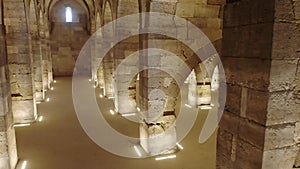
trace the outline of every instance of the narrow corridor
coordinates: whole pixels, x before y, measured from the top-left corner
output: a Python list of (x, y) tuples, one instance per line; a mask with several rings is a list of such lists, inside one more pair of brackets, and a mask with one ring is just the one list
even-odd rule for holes
[[(49, 98), (49, 102), (44, 102), (38, 105), (38, 110), (43, 117), (43, 121), (34, 123), (27, 127), (22, 127), (16, 128), (19, 158), (20, 158), (18, 168), (23, 161), (26, 160), (28, 169), (110, 169), (130, 169), (134, 168), (153, 169), (164, 169), (168, 168), (181, 169), (193, 169), (198, 168), (209, 169), (213, 169), (215, 165), (215, 144), (213, 137), (204, 144), (200, 145), (198, 141), (199, 134), (207, 113), (200, 111), (196, 124), (188, 136), (180, 143), (185, 148), (177, 153), (177, 160), (171, 159), (156, 162), (154, 157), (145, 159), (130, 159), (116, 156), (102, 149), (90, 140), (81, 127), (78, 121), (73, 107), (71, 85), (72, 83), (71, 78), (56, 78), (57, 83), (54, 84), (54, 90), (46, 92)], [(129, 136), (138, 137), (138, 124), (127, 120), (118, 115), (112, 116), (109, 112), (103, 114), (110, 125), (120, 132)], [(98, 98), (98, 102), (101, 108), (105, 109), (113, 105), (111, 100)]]

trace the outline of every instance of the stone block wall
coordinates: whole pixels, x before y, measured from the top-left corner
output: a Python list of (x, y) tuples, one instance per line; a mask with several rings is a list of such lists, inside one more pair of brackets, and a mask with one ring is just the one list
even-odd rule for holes
[(272, 0), (262, 1), (251, 1), (245, 0), (226, 4), (224, 11), (224, 18), (222, 56), (222, 60), (226, 75), (227, 81), (227, 98), (225, 110), (221, 121), (218, 135), (217, 148), (217, 168), (222, 169), (232, 169), (236, 168), (251, 169), (257, 169), (262, 168), (262, 161), (264, 149), (264, 139), (266, 126), (268, 99), (268, 91), (271, 63), (273, 19), (274, 19), (274, 3)]
[(289, 23), (285, 20), (278, 19), (281, 17), (291, 18), (292, 6), (291, 1), (276, 1), (272, 0), (258, 1), (241, 0), (230, 2), (225, 6), (224, 19), (222, 59), (226, 74), (228, 91), (226, 108), (220, 124), (219, 134), (218, 132), (217, 168), (247, 168), (251, 169), (266, 168), (290, 169), (293, 165), (297, 151), (296, 126), (299, 120), (299, 104), (297, 104), (297, 87), (296, 79), (299, 62), (299, 58), (295, 44), (299, 44), (299, 33), (297, 23)]
[(29, 36), (26, 17), (25, 12), (25, 8), (24, 1), (21, 0), (15, 1), (4, 0), (4, 22), (6, 30), (6, 39), (8, 62), (9, 66), (12, 100), (12, 109), (14, 117), (14, 122), (17, 123), (30, 122), (35, 120), (37, 116), (34, 91), (35, 91), (33, 83), (33, 71), (32, 67), (33, 61), (31, 56)]
[(266, 125), (267, 126), (265, 138), (265, 147), (263, 168), (268, 168), (289, 169), (295, 164), (295, 166), (300, 166), (300, 163), (295, 158), (298, 154), (300, 143), (299, 122), (300, 124), (300, 91), (300, 75), (299, 71), (300, 65), (299, 48), (300, 40), (300, 20), (299, 16), (300, 12), (300, 1), (275, 0), (275, 19), (273, 29), (273, 37), (272, 58), (270, 74), (269, 97), (269, 101), (267, 109), (268, 111)]
[[(75, 66), (75, 63), (81, 49), (89, 37), (88, 26), (87, 24), (88, 22), (87, 14), (85, 10), (79, 3), (68, 0), (58, 2), (54, 5), (50, 15), (51, 27), (50, 31), (51, 55), (53, 71), (53, 76), (69, 76), (73, 75), (73, 70)], [(68, 5), (72, 10), (72, 18), (73, 18), (72, 22), (66, 23), (65, 9)], [(83, 69), (90, 72), (92, 68), (83, 65)], [(86, 59), (91, 60), (91, 57)]]
[[(8, 69), (7, 57), (6, 53), (5, 32), (5, 28), (1, 19), (0, 24), (0, 52), (1, 50), (0, 57), (0, 168), (7, 169), (14, 169), (16, 165), (18, 160), (16, 143), (15, 132), (13, 125), (13, 119), (11, 103), (10, 88)], [(2, 10), (2, 3), (0, 6), (0, 13)]]
[(53, 29), (51, 33), (51, 49), (53, 68), (53, 72), (54, 76), (70, 76), (73, 74), (73, 70), (75, 65), (75, 62), (78, 56), (81, 49), (88, 38), (89, 37), (88, 33), (83, 25), (79, 23), (54, 23)]

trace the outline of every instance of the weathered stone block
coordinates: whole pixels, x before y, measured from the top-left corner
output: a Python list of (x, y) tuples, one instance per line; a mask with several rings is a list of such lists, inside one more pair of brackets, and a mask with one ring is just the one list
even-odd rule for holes
[(175, 118), (174, 116), (165, 116), (160, 118), (152, 125), (148, 125), (144, 124), (140, 126), (141, 144), (145, 151), (153, 155), (157, 155), (161, 154), (170, 150), (176, 146), (176, 133), (175, 126), (173, 125)]
[(217, 153), (217, 160), (216, 169), (232, 169), (233, 167), (233, 162), (225, 156), (222, 155)]
[(293, 92), (288, 91), (286, 92), (281, 92), (271, 93), (269, 97), (268, 109), (267, 122), (267, 126), (278, 124), (291, 123), (293, 123), (300, 120), (300, 115), (298, 110), (300, 110), (300, 105), (296, 103), (295, 96)]
[(233, 136), (230, 132), (226, 132), (228, 131), (222, 129), (221, 127), (218, 131), (218, 135), (217, 148), (217, 154), (220, 154), (222, 156), (226, 156), (224, 157), (230, 158), (231, 154), (232, 146), (232, 142)]
[(176, 8), (176, 15), (180, 17), (194, 17), (195, 11), (194, 12), (195, 8), (194, 10), (194, 4), (190, 3), (177, 3)]
[(240, 114), (241, 100), (241, 91), (242, 91), (240, 86), (231, 85), (227, 85), (227, 94), (226, 103), (226, 107), (225, 109), (234, 114), (238, 115)]
[(280, 91), (291, 90), (296, 87), (294, 85), (292, 82), (295, 81), (296, 77), (297, 69), (298, 59), (296, 60), (272, 60), (272, 63), (270, 75), (270, 82), (269, 91), (273, 92), (274, 91)]
[(12, 101), (12, 110), (15, 124), (16, 123), (21, 123), (32, 122), (36, 119), (37, 115), (35, 104), (34, 105), (33, 100), (28, 100), (24, 101)]
[(250, 25), (239, 27), (231, 27), (223, 29), (223, 36), (224, 42), (223, 40), (222, 55), (225, 56), (230, 56), (250, 58), (271, 58), (272, 51), (273, 27), (273, 23), (264, 23), (266, 24)]
[(271, 126), (267, 127), (266, 131), (265, 140), (265, 145), (264, 149), (266, 150), (270, 150), (283, 147), (292, 146), (295, 144), (294, 140), (294, 136), (295, 126), (290, 124), (285, 124), (287, 125)]
[(256, 122), (263, 125), (266, 124), (267, 115), (268, 99), (269, 97), (268, 92), (256, 91), (257, 90), (248, 89), (246, 115), (247, 118)]
[(8, 63), (14, 63), (12, 64), (17, 63), (23, 64), (21, 63), (27, 64), (31, 63), (30, 58), (28, 54), (10, 54), (8, 58)]
[[(165, 13), (172, 14), (174, 15), (176, 10), (176, 1), (162, 2), (158, 2), (152, 1), (151, 4), (150, 11), (153, 12), (161, 12)], [(181, 9), (183, 8), (181, 7), (180, 7)]]
[(242, 25), (247, 25), (261, 23), (265, 23), (272, 22), (274, 18), (274, 8), (275, 2), (272, 0), (268, 0), (262, 1), (257, 0), (253, 1), (242, 1), (238, 3), (230, 3), (225, 6), (224, 17), (224, 26), (226, 27), (230, 27)]
[(294, 20), (295, 16), (294, 18), (293, 7), (293, 2), (289, 0), (275, 0), (275, 19), (278, 20), (283, 20), (287, 21)]
[(218, 5), (194, 5), (194, 12), (195, 10), (194, 16), (197, 17), (203, 17), (214, 18), (218, 18), (220, 13), (220, 6)]
[(239, 135), (239, 138), (244, 139), (242, 140), (246, 141), (254, 146), (260, 150), (263, 150), (264, 144), (265, 131), (265, 127), (255, 123), (251, 122), (247, 120), (241, 120), (240, 123), (238, 135)]
[(225, 111), (222, 116), (222, 118), (219, 125), (220, 127), (221, 128), (233, 134), (237, 134), (238, 132), (239, 125), (240, 121), (240, 118), (237, 116), (231, 113)]
[(270, 61), (268, 60), (255, 59), (239, 58), (235, 58), (223, 57), (222, 59), (225, 70), (227, 81), (229, 83), (247, 87), (249, 88), (253, 88), (263, 90), (267, 90), (267, 89), (269, 85), (269, 77)]
[(246, 169), (257, 169), (262, 168), (262, 160), (263, 150), (261, 150), (248, 143), (241, 140), (238, 140), (237, 150), (236, 155), (236, 161), (234, 165), (234, 168), (241, 169), (241, 168)]
[(11, 92), (13, 97), (11, 98), (14, 100), (19, 100), (32, 99), (33, 97), (33, 88), (31, 83), (12, 83), (11, 86)]
[(119, 1), (118, 16), (119, 17), (120, 17), (131, 14), (137, 13), (139, 12), (138, 10), (139, 6), (138, 2), (129, 0), (121, 0), (123, 1)]
[(285, 22), (284, 23), (280, 22), (275, 22), (277, 23), (274, 23), (273, 43), (272, 58), (286, 59), (284, 58), (291, 59), (289, 58), (298, 59), (299, 57), (299, 51), (300, 35), (300, 29), (297, 23), (293, 23)]
[(271, 169), (289, 169), (293, 168), (293, 163), (294, 165), (296, 155), (298, 150), (297, 146), (292, 146), (290, 147), (285, 147), (280, 149), (276, 149), (272, 150), (264, 151), (263, 158), (263, 163), (262, 168)]

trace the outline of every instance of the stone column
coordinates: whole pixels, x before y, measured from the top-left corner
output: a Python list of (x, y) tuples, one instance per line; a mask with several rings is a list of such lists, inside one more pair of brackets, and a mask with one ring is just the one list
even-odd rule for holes
[(37, 101), (41, 101), (44, 100), (45, 94), (45, 90), (44, 90), (42, 74), (43, 70), (42, 63), (42, 57), (41, 44), (39, 38), (36, 36), (31, 36), (32, 53), (33, 59), (33, 69), (35, 89), (35, 93), (36, 99)]
[(299, 130), (300, 118), (300, 61), (299, 53), (300, 35), (300, 27), (298, 22), (300, 18), (300, 1), (294, 1), (296, 2), (285, 0), (283, 1), (275, 0), (275, 21), (273, 27), (273, 36), (272, 57), (270, 73), (270, 83), (268, 89), (269, 90), (267, 112), (268, 110), (266, 125), (263, 162), (262, 168), (285, 169), (290, 169), (294, 165), (300, 144), (300, 134)]
[[(168, 152), (173, 151), (176, 145), (177, 138), (176, 135), (176, 130), (174, 122), (175, 120), (175, 105), (179, 90), (173, 78), (160, 68), (167, 66), (164, 60), (165, 55), (158, 52), (144, 51), (140, 53), (139, 62), (141, 68), (146, 67), (149, 69), (142, 71), (139, 75), (139, 80), (138, 89), (139, 93), (138, 102), (142, 112), (143, 120), (142, 124), (140, 126), (140, 135), (141, 141), (140, 143), (146, 152), (152, 155), (157, 155)], [(178, 54), (178, 45), (176, 41), (164, 36), (146, 35), (140, 35), (140, 49), (159, 48)], [(160, 12), (165, 12), (173, 14), (176, 13), (174, 7), (176, 3), (172, 2), (168, 3), (145, 1), (147, 2), (142, 3), (143, 9), (147, 11)], [(146, 18), (142, 18), (145, 24), (141, 25), (141, 29), (146, 29), (157, 26), (159, 21), (154, 18), (146, 16)], [(157, 9), (166, 9), (169, 11), (157, 11)]]
[(47, 73), (46, 73), (48, 78), (46, 79), (48, 80), (47, 83), (47, 87), (50, 88), (50, 86), (53, 81), (53, 70), (52, 57), (51, 46), (50, 33), (48, 29), (47, 29), (45, 33), (46, 37), (46, 52), (47, 58), (44, 59), (47, 59)]
[(37, 116), (35, 100), (34, 91), (33, 79), (32, 72), (32, 60), (30, 52), (29, 37), (26, 18), (24, 1), (20, 0), (12, 1), (8, 0), (4, 0), (4, 24), (5, 22), (7, 37), (6, 35), (7, 50), (9, 69), (10, 73), (10, 77), (12, 100), (12, 109), (15, 123), (31, 122), (35, 120)]
[(113, 97), (114, 94), (112, 81), (113, 81), (114, 63), (113, 54), (114, 53), (110, 52), (104, 57), (103, 62), (103, 66), (104, 84), (104, 95), (109, 98), (112, 97)]
[[(0, 169), (14, 169), (18, 161), (16, 145), (15, 131), (13, 125), (13, 117), (11, 109), (11, 103), (10, 88), (7, 61), (6, 49), (5, 38), (5, 28), (2, 22), (2, 15), (0, 15), (0, 42), (0, 49), (1, 53), (0, 64), (0, 141)], [(2, 12), (2, 1), (0, 1), (0, 12)]]
[[(114, 66), (114, 51), (112, 50), (110, 50), (103, 59), (102, 61), (103, 63), (103, 67), (104, 87), (104, 95), (109, 98), (111, 98), (114, 96), (113, 85), (113, 76), (115, 67)], [(103, 45), (105, 45), (105, 48), (110, 49), (112, 49), (112, 46), (111, 46), (114, 39), (113, 38), (115, 34), (115, 30), (114, 26), (116, 25), (111, 25), (111, 27), (109, 30), (108, 28), (103, 31), (102, 33), (104, 42)], [(108, 4), (110, 3), (106, 3), (104, 17), (103, 16), (104, 26), (109, 23), (115, 19), (114, 16), (113, 12), (115, 12), (110, 8), (113, 8), (113, 3), (112, 5), (111, 3), (112, 7)]]
[(48, 62), (48, 54), (49, 50), (48, 52), (47, 39), (44, 37), (42, 37), (41, 41), (42, 57), (42, 64), (43, 70), (42, 75), (43, 87), (46, 91), (48, 88), (48, 83), (49, 79), (48, 74), (48, 67), (49, 69)]
[(50, 41), (50, 35), (47, 26), (47, 21), (46, 17), (44, 17), (42, 13), (40, 13), (39, 24), (39, 32), (41, 45), (42, 63), (42, 75), (43, 87), (46, 91), (50, 86), (50, 82), (51, 83), (53, 79), (52, 80), (53, 75), (52, 70), (52, 62), (51, 58)]
[[(104, 88), (104, 95), (109, 98), (114, 96), (113, 85), (113, 81), (114, 65), (114, 53), (112, 50), (110, 51), (109, 51), (103, 59), (102, 62), (103, 62), (102, 67), (103, 65), (103, 70)], [(101, 44), (104, 45), (106, 49), (111, 49), (111, 43), (112, 43), (113, 39), (114, 30), (113, 25), (111, 29), (105, 29), (106, 32), (102, 32), (102, 34), (104, 37), (104, 42)]]
[(30, 36), (31, 52), (33, 60), (33, 72), (35, 92), (35, 96), (37, 101), (41, 101), (44, 99), (44, 95), (45, 95), (43, 86), (42, 77), (43, 68), (42, 67), (42, 59), (41, 46), (39, 37), (38, 18), (36, 17), (35, 2), (32, 1), (30, 4), (29, 15), (29, 23), (28, 21), (29, 27)]
[[(137, 74), (132, 74), (133, 72), (138, 73), (139, 64), (139, 60), (138, 56), (139, 52), (137, 52), (139, 48), (139, 36), (133, 36), (119, 43), (114, 48), (114, 66), (119, 72), (115, 72), (114, 79), (114, 84), (115, 104), (117, 109), (121, 113), (133, 113), (137, 111), (136, 98), (136, 84)], [(131, 32), (132, 30), (136, 30), (136, 23), (131, 24), (129, 20), (126, 25), (122, 23), (116, 22), (116, 37), (121, 34), (125, 32)], [(125, 16), (126, 14), (137, 13), (139, 12), (137, 11), (127, 9), (132, 7), (132, 5), (136, 5), (137, 2), (133, 2), (126, 4), (124, 4), (117, 9), (119, 10), (118, 17)], [(139, 8), (136, 6), (135, 10)], [(127, 58), (130, 57), (130, 59)]]
[(299, 63), (299, 57), (296, 50), (299, 43), (299, 28), (296, 23), (285, 21), (291, 19), (293, 15), (292, 5), (291, 1), (281, 1), (273, 0), (261, 1), (257, 0), (253, 1), (242, 0), (238, 2), (228, 3), (225, 8), (224, 19), (222, 58), (227, 78), (227, 99), (226, 108), (221, 121), (218, 134), (217, 167), (221, 169), (229, 168), (258, 169), (262, 168), (283, 169), (291, 169), (294, 163), (297, 151), (297, 131), (296, 127), (300, 117), (299, 112), (300, 107), (297, 98), (298, 89), (296, 88)]

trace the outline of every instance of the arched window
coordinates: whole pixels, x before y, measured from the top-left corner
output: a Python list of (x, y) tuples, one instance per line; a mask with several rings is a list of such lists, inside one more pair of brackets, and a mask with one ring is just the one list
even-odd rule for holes
[(65, 11), (66, 22), (72, 22), (72, 8), (71, 7), (67, 7), (66, 6)]

